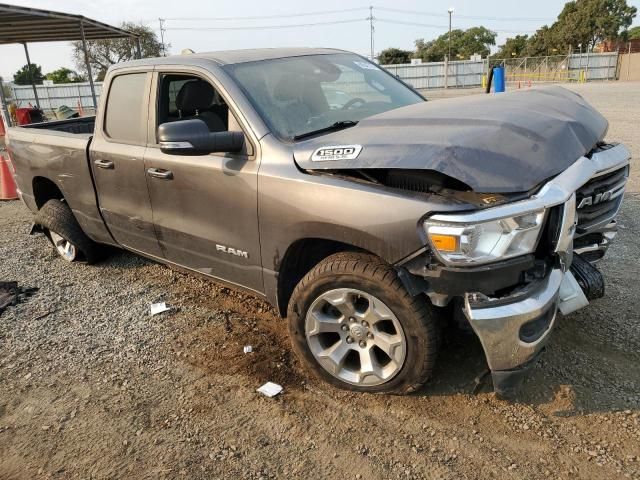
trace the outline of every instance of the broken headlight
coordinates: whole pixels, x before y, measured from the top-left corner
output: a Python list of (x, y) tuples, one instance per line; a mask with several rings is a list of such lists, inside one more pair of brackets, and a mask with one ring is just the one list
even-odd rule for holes
[(432, 249), (445, 264), (452, 265), (468, 264), (479, 265), (502, 260), (533, 252), (536, 247), (545, 216), (545, 209), (513, 216), (472, 223), (464, 222), (464, 215), (456, 215), (456, 221), (446, 221), (447, 215), (437, 215), (437, 220), (432, 218), (425, 221), (424, 226)]

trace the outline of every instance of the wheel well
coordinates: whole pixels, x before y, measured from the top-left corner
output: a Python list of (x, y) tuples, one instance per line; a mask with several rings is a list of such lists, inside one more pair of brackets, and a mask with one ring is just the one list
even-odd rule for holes
[(339, 252), (354, 251), (364, 251), (363, 249), (344, 243), (330, 240), (314, 238), (298, 240), (289, 246), (281, 262), (278, 275), (278, 309), (281, 316), (286, 316), (288, 304), (294, 289), (303, 277), (316, 265), (325, 258), (331, 255)]
[(38, 210), (48, 201), (54, 199), (63, 200), (64, 196), (56, 184), (48, 178), (42, 177), (34, 177), (32, 185), (33, 189), (33, 193)]

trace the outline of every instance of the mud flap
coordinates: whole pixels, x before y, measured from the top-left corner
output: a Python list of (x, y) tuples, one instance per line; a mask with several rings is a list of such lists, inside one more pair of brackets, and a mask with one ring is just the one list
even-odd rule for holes
[(491, 374), (494, 391), (499, 398), (507, 400), (511, 400), (515, 399), (523, 384), (526, 378), (539, 359), (544, 349), (543, 349), (535, 355), (536, 356), (526, 363), (515, 369), (499, 371), (491, 371)]
[(570, 270), (588, 300), (593, 300), (604, 296), (605, 288), (603, 276), (601, 272), (592, 264), (578, 255), (574, 255), (573, 261)]

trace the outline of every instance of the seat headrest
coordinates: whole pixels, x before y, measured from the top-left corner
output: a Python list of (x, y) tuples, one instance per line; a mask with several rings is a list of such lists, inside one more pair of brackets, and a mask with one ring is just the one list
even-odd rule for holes
[(193, 81), (189, 81), (182, 86), (176, 97), (176, 107), (185, 114), (206, 109), (211, 106), (214, 98), (215, 92), (212, 86), (207, 82), (203, 80), (197, 80)]
[(291, 75), (286, 75), (279, 80), (274, 89), (273, 94), (275, 99), (281, 101), (299, 100), (301, 96), (301, 86), (303, 83), (297, 78)]

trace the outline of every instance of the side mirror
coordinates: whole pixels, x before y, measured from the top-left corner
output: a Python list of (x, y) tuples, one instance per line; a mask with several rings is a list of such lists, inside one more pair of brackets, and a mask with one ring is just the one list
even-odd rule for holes
[(190, 119), (160, 124), (158, 128), (158, 137), (161, 151), (168, 154), (203, 154), (220, 152), (231, 153), (239, 153), (244, 147), (244, 133), (235, 131), (210, 132), (205, 122), (199, 119)]

